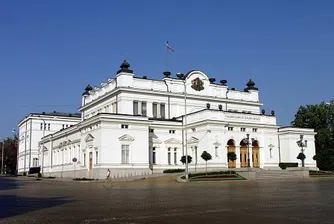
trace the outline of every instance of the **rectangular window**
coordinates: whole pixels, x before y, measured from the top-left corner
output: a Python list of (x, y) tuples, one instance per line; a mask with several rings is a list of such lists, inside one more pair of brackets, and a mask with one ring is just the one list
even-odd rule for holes
[(41, 123), (40, 126), (40, 130), (44, 129), (43, 128), (43, 123)]
[(246, 128), (241, 128), (241, 132), (245, 132), (246, 130)]
[(228, 127), (228, 131), (233, 131), (233, 127)]
[(150, 133), (154, 133), (154, 129), (151, 129), (150, 127), (149, 131)]
[(62, 123), (62, 129), (66, 128), (65, 127), (64, 123), (63, 125)]
[(122, 124), (121, 127), (123, 129), (128, 129), (128, 125), (124, 124)]
[(155, 103), (153, 103), (153, 118), (157, 118), (157, 104)]
[(96, 151), (96, 156), (95, 161), (96, 163), (94, 164), (98, 164), (98, 151)]
[(133, 101), (133, 115), (138, 115), (138, 101)]
[(122, 145), (121, 160), (122, 164), (128, 164), (129, 162), (129, 145)]
[(44, 130), (46, 130), (46, 123), (44, 123)]
[(157, 148), (153, 147), (152, 154), (152, 163), (155, 164), (156, 164), (156, 149)]
[(192, 132), (196, 132), (196, 128), (192, 128), (192, 130), (191, 128)]
[(86, 166), (86, 154), (84, 152), (83, 156), (84, 164), (82, 165)]
[(169, 130), (170, 135), (171, 134), (175, 134), (175, 130)]
[(147, 116), (147, 103), (146, 102), (142, 102), (142, 116)]
[(172, 148), (168, 148), (168, 164), (171, 165), (171, 151), (170, 153), (171, 149)]
[(253, 132), (257, 132), (257, 128), (253, 128)]
[(177, 165), (177, 148), (174, 148), (174, 164)]
[(48, 123), (48, 130), (50, 130), (50, 123)]
[(164, 120), (165, 116), (165, 104), (160, 104), (160, 108), (161, 118), (163, 118)]

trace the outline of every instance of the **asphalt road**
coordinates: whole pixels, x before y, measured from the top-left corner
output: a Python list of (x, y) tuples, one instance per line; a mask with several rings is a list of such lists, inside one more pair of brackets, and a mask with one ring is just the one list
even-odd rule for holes
[(109, 223), (220, 223), (268, 223), (273, 224), (304, 223), (334, 223), (334, 179), (319, 179), (292, 181), (266, 181), (210, 182), (176, 183), (173, 176), (157, 178), (131, 182), (116, 182), (112, 188), (103, 186), (103, 183), (91, 183), (61, 182), (49, 180), (38, 181), (26, 178), (8, 178), (0, 177), (0, 223), (88, 223), (92, 224)]

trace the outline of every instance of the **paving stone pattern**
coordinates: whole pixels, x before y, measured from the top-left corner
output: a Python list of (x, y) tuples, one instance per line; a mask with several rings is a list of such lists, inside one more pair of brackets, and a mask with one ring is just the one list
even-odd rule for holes
[(26, 178), (8, 178), (0, 177), (0, 223), (87, 223), (91, 224), (110, 223), (256, 223), (282, 224), (295, 223), (334, 223), (334, 195), (333, 190), (334, 178), (321, 178), (302, 180), (283, 180), (220, 182), (203, 182), (177, 183), (174, 176), (155, 178), (130, 182), (116, 182), (111, 189), (106, 183), (82, 183), (67, 181), (63, 182), (47, 180), (38, 181)]

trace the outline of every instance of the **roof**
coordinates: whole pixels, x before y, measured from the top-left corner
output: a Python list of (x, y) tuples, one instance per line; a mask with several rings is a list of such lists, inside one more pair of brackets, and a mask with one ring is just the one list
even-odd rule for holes
[(81, 114), (79, 113), (70, 113), (60, 112), (52, 111), (54, 112), (49, 112), (35, 113), (31, 113), (27, 116), (34, 115), (39, 115), (52, 116), (56, 116), (71, 117), (75, 117), (80, 118), (81, 116)]

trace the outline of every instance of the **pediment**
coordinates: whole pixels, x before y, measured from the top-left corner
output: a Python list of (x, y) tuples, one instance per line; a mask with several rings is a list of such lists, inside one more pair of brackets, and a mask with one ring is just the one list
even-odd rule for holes
[(199, 141), (199, 139), (195, 137), (192, 137), (188, 139), (187, 144), (196, 143), (200, 142)]
[(174, 138), (171, 138), (163, 142), (166, 144), (179, 144), (183, 143), (179, 140)]
[(160, 139), (156, 138), (150, 138), (152, 139), (152, 143), (155, 144), (161, 144), (162, 142)]
[(94, 139), (94, 137), (90, 134), (88, 134), (85, 139), (86, 142), (93, 141)]
[(120, 142), (121, 141), (134, 141), (135, 139), (131, 136), (127, 134), (124, 135), (118, 138)]

